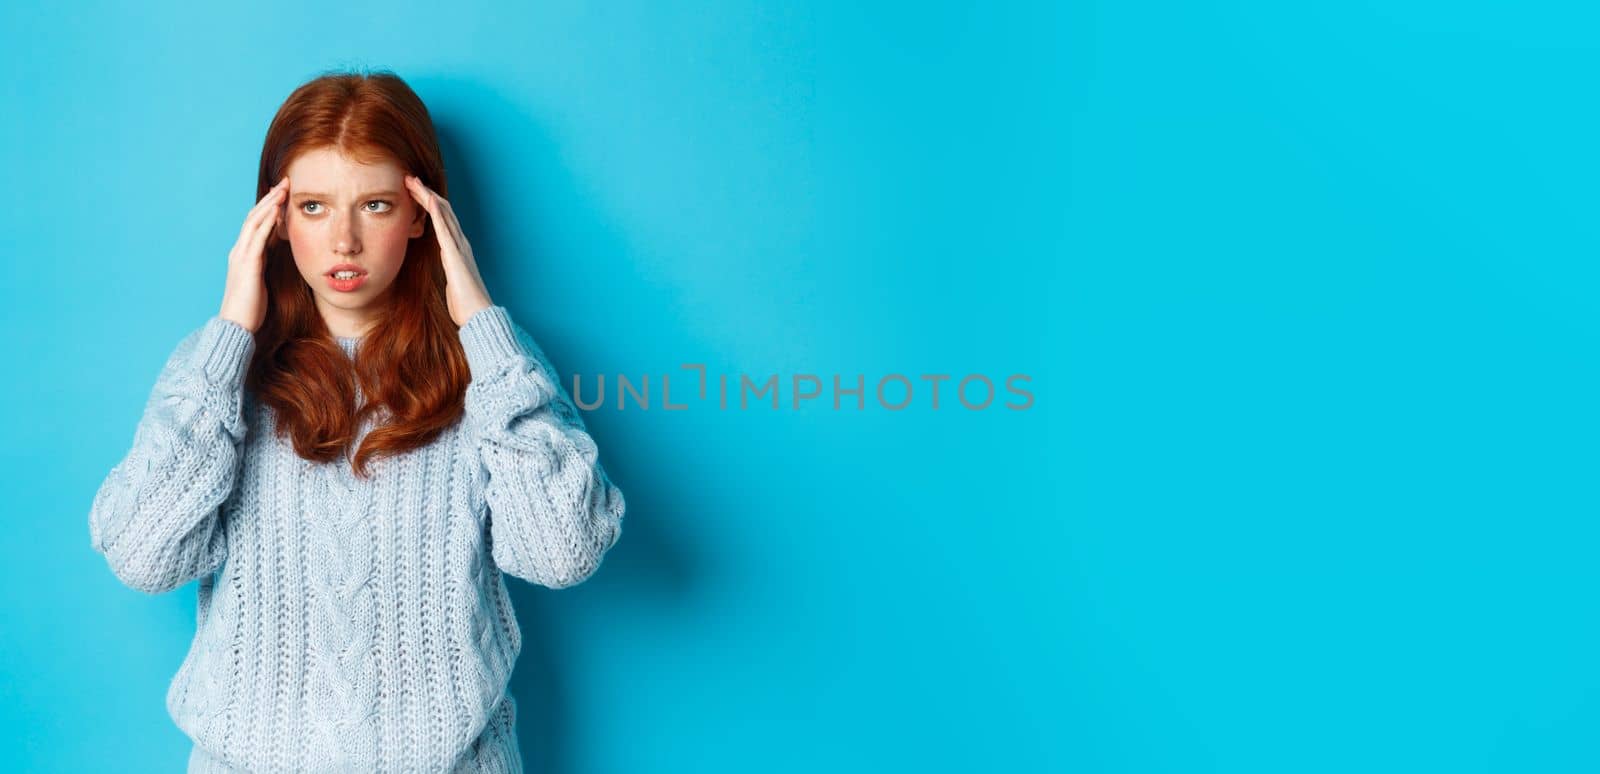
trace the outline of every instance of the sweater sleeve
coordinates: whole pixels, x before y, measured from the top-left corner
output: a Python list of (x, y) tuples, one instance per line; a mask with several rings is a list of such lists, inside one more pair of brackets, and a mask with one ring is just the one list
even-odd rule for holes
[(466, 414), (476, 433), (478, 452), (485, 480), (483, 492), (489, 511), (489, 541), (493, 562), (506, 573), (555, 590), (575, 585), (590, 577), (620, 536), (625, 507), (623, 493), (610, 480), (598, 460), (598, 449), (569, 397), (560, 386), (557, 372), (529, 334), (511, 320), (506, 309), (497, 305), (476, 312), (458, 332), (473, 376), (466, 395)]
[(169, 591), (220, 566), (226, 556), (225, 531), (219, 526), (219, 507), (233, 491), (246, 425), (243, 413), (243, 378), (255, 344), (253, 332), (234, 322), (215, 315), (179, 343), (166, 362), (147, 401), (134, 434), (132, 446), (99, 487), (91, 507), (89, 523), (92, 547), (104, 555), (115, 576), (129, 587), (152, 594)]

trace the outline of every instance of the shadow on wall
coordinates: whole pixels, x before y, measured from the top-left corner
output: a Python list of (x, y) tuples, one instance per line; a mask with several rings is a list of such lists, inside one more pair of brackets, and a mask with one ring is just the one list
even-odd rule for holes
[[(689, 511), (695, 482), (650, 475), (652, 460), (671, 459), (671, 451), (648, 449), (628, 440), (625, 414), (616, 418), (586, 411), (584, 419), (599, 448), (601, 462), (628, 502), (622, 537), (590, 580), (569, 589), (553, 591), (507, 575), (506, 580), (522, 633), (522, 650), (509, 688), (517, 703), (517, 734), (527, 771), (559, 774), (573, 769), (570, 740), (578, 733), (564, 676), (569, 672), (561, 640), (547, 633), (565, 629), (557, 619), (562, 605), (549, 595), (560, 594), (562, 603), (587, 594), (581, 605), (654, 612), (645, 616), (606, 613), (599, 617), (615, 620), (671, 618), (690, 599), (699, 562), (661, 530), (676, 514)], [(472, 130), (475, 125), (494, 126), (498, 135), (519, 138), (519, 171), (538, 181), (538, 195), (565, 201), (592, 202), (563, 165), (556, 141), (520, 106), (480, 84), (457, 79), (407, 78), (428, 104), (439, 136), (449, 181), (449, 199), (457, 213), (494, 302), (507, 308), (536, 338), (567, 381), (572, 373), (563, 343), (550, 329), (589, 327), (588, 319), (569, 319), (559, 325), (539, 325), (562, 315), (591, 315), (593, 292), (584, 292), (580, 276), (571, 287), (545, 280), (554, 272), (541, 271), (545, 260), (558, 260), (547, 247), (535, 207), (523, 200), (501, 201), (482, 195), (480, 170), (495, 166), (474, 153), (486, 145), (475, 141)], [(588, 241), (583, 269), (606, 283), (628, 282), (631, 257), (601, 214), (591, 208), (580, 213), (584, 221), (576, 225)], [(675, 319), (669, 300), (647, 285), (617, 294), (629, 299), (628, 320), (599, 321), (626, 329), (634, 320), (653, 320), (652, 339), (683, 338), (660, 323)], [(624, 664), (619, 669), (648, 669), (649, 664)], [(520, 310), (550, 310), (538, 317)], [(456, 121), (453, 116), (470, 114), (473, 119)]]

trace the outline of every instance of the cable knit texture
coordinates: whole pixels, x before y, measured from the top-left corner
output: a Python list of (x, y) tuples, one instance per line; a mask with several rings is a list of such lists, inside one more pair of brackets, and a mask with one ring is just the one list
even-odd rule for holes
[[(373, 462), (371, 480), (357, 480), (347, 460), (321, 465), (303, 459), (273, 433), (273, 412), (242, 388), (255, 343), (253, 333), (217, 316), (181, 340), (158, 377), (127, 452), (96, 492), (90, 514), (91, 540), (117, 578), (134, 589), (159, 594), (198, 579), (196, 636), (166, 695), (173, 721), (195, 742), (187, 765), (190, 772), (520, 772), (523, 766), (515, 732), (517, 704), (506, 688), (522, 643), (504, 574), (552, 588), (569, 588), (592, 575), (621, 534), (625, 499), (599, 464), (597, 447), (547, 357), (503, 307), (492, 306), (476, 313), (458, 332), (471, 370), (464, 418), (426, 447)], [(362, 339), (338, 338), (346, 353), (353, 356)]]

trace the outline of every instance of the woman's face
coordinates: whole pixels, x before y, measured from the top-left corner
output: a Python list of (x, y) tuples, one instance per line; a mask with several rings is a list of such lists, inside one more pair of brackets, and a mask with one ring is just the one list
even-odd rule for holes
[[(404, 183), (405, 171), (390, 159), (377, 164), (360, 164), (328, 148), (301, 153), (285, 171), (289, 178), (286, 214), (276, 234), (290, 243), (296, 267), (313, 291), (317, 306), (335, 335), (361, 335), (382, 307), (380, 301), (395, 279), (403, 263), (409, 241), (423, 234), (425, 212), (409, 194)], [(332, 275), (342, 265), (359, 273), (355, 280), (341, 281)]]

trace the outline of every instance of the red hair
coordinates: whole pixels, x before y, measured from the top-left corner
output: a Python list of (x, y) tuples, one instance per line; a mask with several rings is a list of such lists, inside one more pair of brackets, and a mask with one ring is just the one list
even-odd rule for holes
[[(255, 336), (257, 346), (246, 376), (246, 388), (275, 412), (277, 437), (289, 437), (298, 456), (318, 463), (338, 460), (347, 452), (363, 420), (376, 412), (384, 421), (368, 432), (350, 462), (357, 476), (367, 478), (369, 459), (390, 456), (426, 445), (462, 417), (470, 370), (444, 295), (446, 281), (432, 218), (427, 218), (422, 236), (410, 240), (402, 266), (387, 294), (388, 304), (359, 347), (353, 366), (317, 311), (312, 290), (297, 270), (289, 243), (272, 236), (266, 248), (264, 274), (267, 297), (266, 318)], [(285, 174), (290, 162), (307, 151), (328, 148), (364, 164), (389, 159), (447, 199), (448, 188), (436, 134), (426, 106), (402, 79), (388, 71), (367, 73), (328, 72), (301, 85), (283, 102), (268, 128), (260, 160), (257, 201)], [(366, 402), (355, 406), (357, 383)]]

